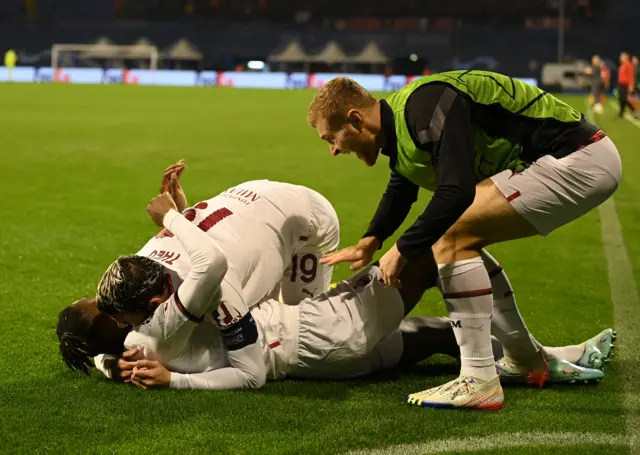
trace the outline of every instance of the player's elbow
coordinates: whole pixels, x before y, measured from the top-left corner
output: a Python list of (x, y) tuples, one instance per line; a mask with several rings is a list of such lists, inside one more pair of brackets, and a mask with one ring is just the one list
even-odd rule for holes
[(207, 256), (203, 261), (202, 272), (206, 279), (212, 282), (220, 282), (226, 274), (228, 269), (228, 265), (226, 256), (222, 250), (212, 241), (203, 251), (203, 256)]

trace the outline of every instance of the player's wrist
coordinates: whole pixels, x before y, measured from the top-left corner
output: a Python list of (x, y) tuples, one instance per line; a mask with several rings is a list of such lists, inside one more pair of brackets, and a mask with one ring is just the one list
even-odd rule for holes
[(176, 202), (177, 210), (181, 213), (188, 207), (186, 198), (184, 199), (179, 199), (179, 202), (177, 199)]
[(359, 243), (359, 246), (365, 249), (370, 250), (374, 250), (374, 251), (380, 248), (381, 244), (380, 240), (375, 236), (366, 236), (361, 239)]
[(188, 385), (189, 381), (188, 380), (187, 375), (179, 373), (174, 372), (170, 372), (170, 379), (168, 387), (170, 388), (179, 389), (189, 388)]
[(168, 229), (170, 230), (170, 227), (172, 223), (177, 217), (181, 215), (178, 211), (172, 208), (169, 211), (163, 215), (163, 226)]

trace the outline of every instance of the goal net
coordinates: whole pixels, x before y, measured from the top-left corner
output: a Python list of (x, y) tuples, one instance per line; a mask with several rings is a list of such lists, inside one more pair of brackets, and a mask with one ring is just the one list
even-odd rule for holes
[(148, 69), (153, 70), (157, 69), (159, 56), (159, 52), (156, 46), (146, 44), (118, 45), (97, 43), (95, 44), (53, 44), (51, 51), (51, 65), (53, 70), (63, 67), (80, 66), (96, 66), (97, 61), (106, 62), (113, 67), (123, 67), (125, 61), (137, 61), (139, 66), (143, 67), (148, 65)]

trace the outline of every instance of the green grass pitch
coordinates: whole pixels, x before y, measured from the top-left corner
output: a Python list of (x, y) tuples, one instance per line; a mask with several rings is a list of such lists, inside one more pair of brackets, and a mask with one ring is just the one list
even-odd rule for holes
[[(508, 388), (504, 410), (494, 413), (429, 410), (407, 406), (404, 395), (453, 379), (457, 372), (454, 362), (435, 358), (415, 372), (344, 382), (287, 381), (267, 384), (263, 390), (247, 392), (146, 391), (68, 372), (59, 356), (54, 329), (59, 309), (80, 297), (92, 294), (104, 269), (117, 255), (135, 252), (156, 230), (144, 212), (148, 200), (156, 193), (163, 168), (183, 157), (189, 166), (182, 180), (191, 202), (207, 198), (240, 181), (262, 178), (305, 184), (323, 193), (334, 205), (342, 223), (342, 246), (356, 241), (365, 230), (389, 176), (386, 158), (370, 170), (352, 156), (333, 158), (305, 122), (306, 107), (312, 96), (312, 91), (266, 91), (213, 88), (183, 88), (1, 84), (0, 89), (1, 172), (0, 265), (0, 453), (139, 453), (322, 454), (390, 448), (387, 453), (407, 453), (409, 445), (453, 438), (507, 437), (517, 432), (599, 434), (610, 437), (603, 443), (584, 438), (579, 446), (522, 444), (516, 447), (491, 449), (480, 445), (456, 453), (531, 454), (626, 454), (623, 373), (633, 366), (614, 361), (600, 385), (552, 387), (543, 390)], [(598, 214), (596, 210), (545, 239), (533, 238), (490, 248), (511, 277), (522, 313), (535, 336), (547, 346), (578, 343), (615, 324)], [(598, 122), (616, 142), (624, 158), (624, 179), (615, 197), (636, 281), (640, 283), (640, 180), (639, 129), (627, 121), (616, 121), (610, 107)], [(445, 309), (436, 292), (430, 291), (415, 313), (444, 315)], [(342, 279), (350, 274), (345, 266), (337, 268), (335, 276)], [(428, 196), (424, 194), (410, 218), (423, 208)], [(583, 98), (567, 98), (578, 108), (584, 108)], [(619, 436), (620, 444), (610, 444), (611, 437)]]

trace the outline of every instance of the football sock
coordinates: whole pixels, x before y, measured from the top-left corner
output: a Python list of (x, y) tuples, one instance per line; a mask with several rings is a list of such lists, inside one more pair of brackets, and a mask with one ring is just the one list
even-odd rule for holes
[(495, 259), (487, 251), (481, 250), (481, 257), (489, 276), (493, 293), (492, 333), (496, 336), (503, 346), (505, 356), (527, 367), (536, 368), (541, 366), (541, 357), (539, 353), (539, 347), (532, 338), (517, 307), (514, 293), (505, 272)]
[(455, 337), (460, 349), (461, 375), (468, 376), (487, 381), (497, 377), (491, 341), (491, 320), (492, 302), (491, 285), (490, 280), (481, 258), (477, 257), (472, 259), (459, 261), (444, 265), (438, 265), (441, 290), (448, 309)]

